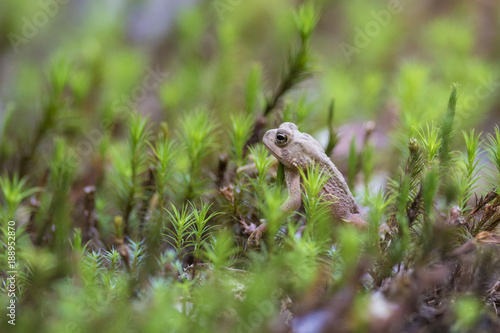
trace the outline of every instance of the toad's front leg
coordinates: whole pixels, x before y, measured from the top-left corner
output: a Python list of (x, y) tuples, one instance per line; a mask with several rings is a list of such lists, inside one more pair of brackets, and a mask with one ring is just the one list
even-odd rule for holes
[[(285, 171), (285, 178), (289, 194), (287, 200), (281, 205), (280, 209), (284, 212), (292, 212), (298, 210), (301, 204), (301, 192), (300, 175), (298, 171)], [(254, 239), (257, 246), (259, 243), (260, 237), (267, 228), (265, 220), (261, 220), (262, 224), (258, 227), (251, 233), (247, 243), (250, 244)]]
[(291, 171), (285, 170), (285, 178), (289, 194), (287, 199), (280, 208), (284, 212), (290, 212), (295, 211), (299, 209), (301, 204), (301, 192), (300, 173), (297, 171)]
[(352, 224), (356, 227), (362, 229), (366, 229), (368, 228), (368, 224), (362, 216), (361, 214), (351, 214), (346, 218), (345, 217), (344, 221)]

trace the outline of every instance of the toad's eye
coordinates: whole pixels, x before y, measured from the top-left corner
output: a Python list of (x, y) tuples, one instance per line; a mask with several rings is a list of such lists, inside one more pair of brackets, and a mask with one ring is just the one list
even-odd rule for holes
[(287, 135), (284, 133), (277, 133), (276, 138), (276, 143), (279, 145), (285, 145), (287, 143), (288, 139)]

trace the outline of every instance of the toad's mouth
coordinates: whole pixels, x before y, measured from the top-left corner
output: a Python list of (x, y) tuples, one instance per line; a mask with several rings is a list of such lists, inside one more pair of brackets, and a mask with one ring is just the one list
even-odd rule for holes
[(276, 150), (277, 148), (275, 145), (274, 140), (277, 131), (278, 130), (274, 129), (266, 132), (263, 137), (262, 142), (269, 152), (279, 160), (281, 158)]

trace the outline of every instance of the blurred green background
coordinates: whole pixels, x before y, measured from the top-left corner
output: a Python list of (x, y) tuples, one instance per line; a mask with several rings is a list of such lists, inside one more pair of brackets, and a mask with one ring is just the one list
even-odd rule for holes
[[(75, 102), (61, 131), (94, 126), (103, 116), (120, 117), (126, 109), (137, 109), (157, 120), (167, 120), (174, 128), (180, 114), (201, 105), (213, 110), (213, 116), (223, 124), (227, 122), (229, 113), (245, 108), (243, 88), (250, 71), (256, 65), (262, 68), (262, 83), (265, 92), (276, 87), (288, 51), (296, 39), (292, 11), (301, 1), (103, 1), (3, 1), (1, 7), (1, 87), (2, 115), (10, 104), (15, 108), (15, 118), (3, 137), (3, 155), (12, 153), (16, 144), (29, 144), (31, 132), (40, 116), (40, 110), (46, 89), (49, 64), (58, 53), (69, 58), (68, 78)], [(327, 115), (326, 110), (331, 99), (335, 98), (336, 121), (341, 124), (354, 120), (400, 121), (409, 127), (438, 117), (445, 111), (447, 101), (441, 97), (449, 92), (451, 83), (460, 83), (460, 94), (457, 120), (460, 129), (480, 125), (490, 132), (492, 128), (498, 85), (499, 30), (498, 23), (499, 11), (497, 2), (485, 0), (472, 3), (465, 1), (318, 1), (321, 11), (321, 18), (312, 41), (312, 47), (317, 57), (317, 74), (288, 98), (295, 99), (303, 95), (315, 110), (307, 121), (309, 128), (319, 130)], [(148, 73), (148, 69), (156, 69), (167, 74), (158, 81), (158, 88), (148, 89), (144, 95), (134, 91)], [(123, 98), (132, 100), (127, 104)]]

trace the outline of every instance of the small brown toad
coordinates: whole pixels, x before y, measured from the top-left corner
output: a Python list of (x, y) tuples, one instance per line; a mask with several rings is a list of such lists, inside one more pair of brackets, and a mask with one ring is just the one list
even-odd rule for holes
[[(301, 204), (301, 194), (302, 196), (300, 169), (304, 170), (308, 167), (314, 165), (330, 175), (330, 177), (320, 193), (325, 198), (333, 199), (329, 207), (333, 217), (335, 220), (347, 222), (351, 223), (357, 227), (363, 228), (367, 227), (367, 223), (360, 214), (359, 208), (342, 175), (327, 155), (319, 143), (309, 134), (300, 132), (295, 124), (287, 122), (280, 125), (279, 129), (273, 129), (266, 132), (263, 138), (263, 142), (267, 149), (283, 164), (286, 182), (289, 193), (288, 197), (281, 207), (282, 210), (287, 212), (297, 210)], [(258, 243), (261, 233), (266, 229), (265, 224), (261, 224), (251, 235), (249, 241), (254, 237)]]

